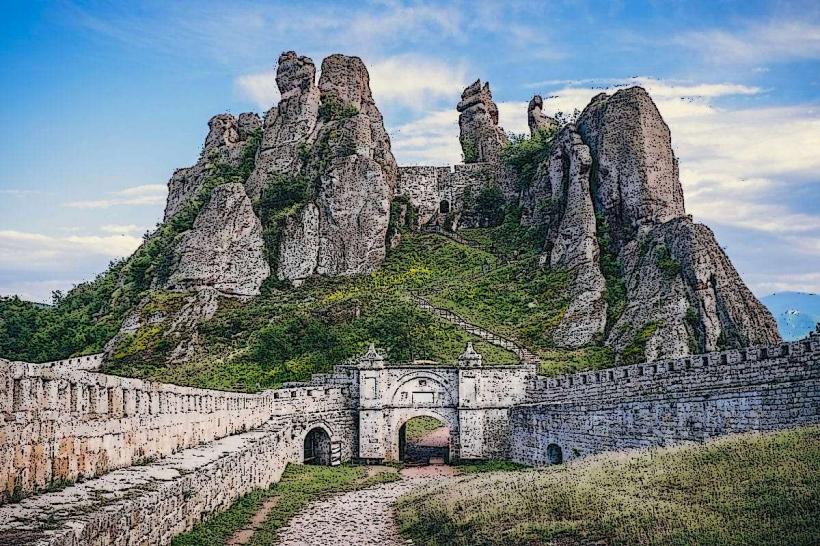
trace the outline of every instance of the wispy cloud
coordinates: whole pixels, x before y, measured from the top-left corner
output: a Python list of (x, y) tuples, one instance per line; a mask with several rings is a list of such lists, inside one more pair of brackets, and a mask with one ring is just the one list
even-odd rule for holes
[(144, 232), (146, 230), (134, 224), (119, 225), (117, 224), (109, 224), (100, 226), (100, 231), (107, 233), (122, 235), (126, 235), (131, 234)]
[(466, 85), (467, 79), (467, 71), (465, 63), (454, 63), (416, 54), (405, 54), (387, 58), (370, 63), (368, 67), (374, 98), (379, 105), (398, 105), (418, 110), (427, 109), (435, 99), (445, 98), (452, 100), (458, 97)]
[(64, 203), (64, 207), (85, 209), (102, 208), (107, 208), (115, 206), (159, 205), (164, 203), (167, 195), (167, 186), (160, 184), (149, 184), (128, 188), (110, 193), (110, 198), (72, 201)]
[(272, 69), (266, 71), (242, 75), (236, 78), (235, 85), (241, 95), (255, 103), (261, 110), (265, 111), (277, 104), (280, 99), (280, 94), (275, 80), (276, 74), (276, 70)]
[(751, 22), (735, 30), (715, 29), (687, 31), (674, 38), (673, 43), (697, 51), (709, 62), (726, 63), (745, 63), (754, 64), (811, 59), (820, 59), (820, 24), (809, 21), (793, 19), (758, 22)]
[(44, 268), (53, 269), (56, 263), (66, 268), (71, 264), (79, 263), (91, 257), (115, 258), (130, 255), (141, 243), (141, 237), (126, 235), (110, 235), (106, 236), (84, 235), (57, 236), (13, 230), (0, 230), (0, 268), (5, 270), (36, 269)]

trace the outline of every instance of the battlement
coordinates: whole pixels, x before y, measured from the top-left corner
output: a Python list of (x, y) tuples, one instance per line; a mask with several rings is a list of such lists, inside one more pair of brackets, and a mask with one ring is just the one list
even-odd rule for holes
[(766, 368), (776, 363), (805, 361), (805, 357), (820, 357), (820, 335), (815, 333), (804, 339), (766, 347), (751, 347), (655, 361), (563, 375), (555, 377), (535, 377), (528, 389), (528, 399), (533, 402), (547, 401), (562, 402), (577, 399), (588, 399), (617, 394), (621, 396), (640, 389), (644, 392), (647, 388), (664, 389), (673, 388), (677, 385), (687, 388), (694, 388), (698, 383), (716, 381), (725, 382), (741, 380), (743, 376), (751, 376), (757, 373), (762, 374), (757, 380), (766, 381)]

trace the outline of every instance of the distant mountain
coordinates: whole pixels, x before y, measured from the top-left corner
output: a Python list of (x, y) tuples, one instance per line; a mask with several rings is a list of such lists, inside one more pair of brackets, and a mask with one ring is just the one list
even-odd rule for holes
[(793, 292), (782, 292), (769, 295), (761, 299), (762, 303), (767, 306), (776, 319), (781, 336), (786, 340), (794, 340), (802, 338), (815, 329), (816, 324), (820, 321), (820, 295), (811, 293)]

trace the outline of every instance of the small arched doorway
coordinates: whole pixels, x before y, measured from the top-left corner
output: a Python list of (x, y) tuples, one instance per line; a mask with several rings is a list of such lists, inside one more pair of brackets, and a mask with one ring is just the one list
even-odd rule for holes
[(441, 200), (439, 206), (439, 212), (443, 214), (448, 214), (450, 211), (450, 205), (448, 201), (446, 200)]
[(331, 440), (327, 431), (321, 427), (315, 427), (309, 431), (305, 438), (304, 442), (303, 463), (307, 465), (320, 465), (327, 466), (331, 464)]
[(411, 418), (402, 425), (399, 430), (399, 460), (408, 463), (424, 464), (440, 462), (449, 463), (450, 457), (450, 429), (442, 419), (426, 415)]
[(549, 444), (547, 448), (547, 457), (548, 463), (552, 465), (557, 464), (562, 464), (563, 460), (562, 450), (560, 446), (556, 444)]

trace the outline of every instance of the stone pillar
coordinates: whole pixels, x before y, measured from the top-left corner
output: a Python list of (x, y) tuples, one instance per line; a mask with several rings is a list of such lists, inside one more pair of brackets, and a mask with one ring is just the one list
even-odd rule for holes
[(384, 459), (387, 449), (386, 427), (383, 409), (383, 400), (386, 383), (385, 370), (385, 359), (375, 348), (371, 342), (368, 352), (359, 361), (359, 457), (369, 459)]
[[(474, 350), (472, 342), (468, 342), (466, 349), (458, 358), (459, 375), (458, 394), (459, 444), (457, 452), (459, 458), (468, 459), (482, 458), (482, 449), (484, 435), (483, 424), (483, 412), (479, 395), (481, 390), (482, 368), (482, 356)], [(455, 458), (451, 453), (451, 459)]]

